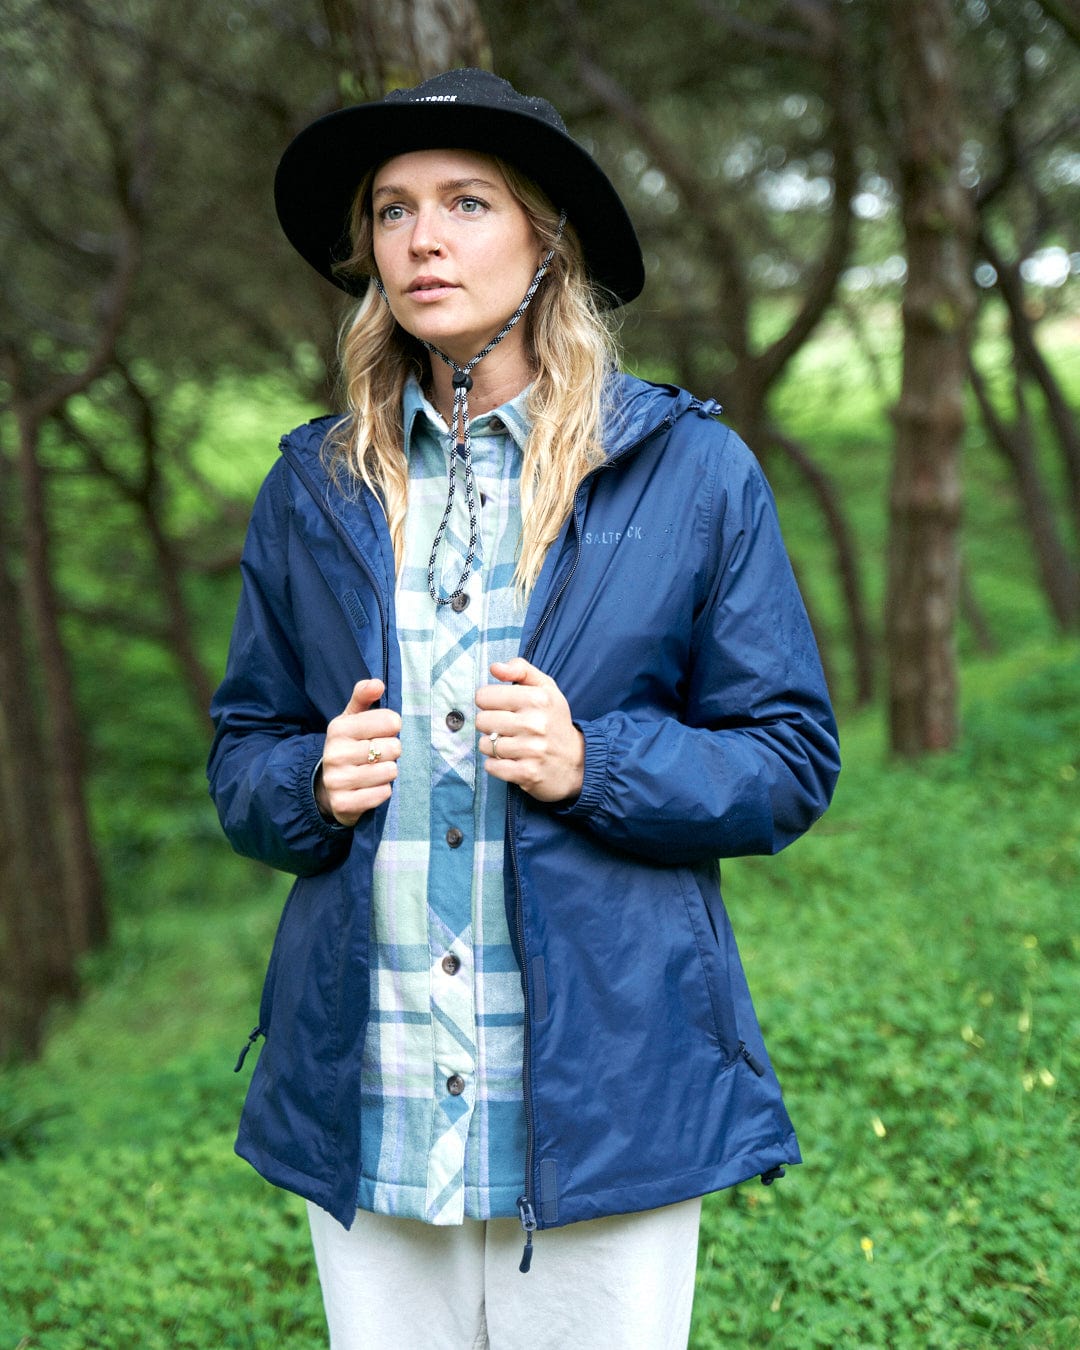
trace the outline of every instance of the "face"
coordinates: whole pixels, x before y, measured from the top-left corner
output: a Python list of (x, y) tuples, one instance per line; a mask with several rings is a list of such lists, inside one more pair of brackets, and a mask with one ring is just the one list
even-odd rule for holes
[[(374, 256), (393, 315), (406, 331), (433, 344), (462, 366), (486, 345), (514, 312), (531, 283), (542, 257), (542, 249), (523, 207), (510, 192), (493, 158), (467, 151), (427, 150), (403, 154), (384, 163), (374, 175), (372, 190)], [(503, 360), (514, 353), (524, 359), (524, 333), (520, 323), (500, 345)]]

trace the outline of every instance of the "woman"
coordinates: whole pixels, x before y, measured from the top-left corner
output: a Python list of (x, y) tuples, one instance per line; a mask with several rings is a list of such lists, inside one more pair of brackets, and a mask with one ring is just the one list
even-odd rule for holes
[(761, 471), (709, 402), (617, 373), (605, 312), (639, 294), (644, 272), (635, 234), (614, 188), (549, 106), (482, 71), (455, 71), (314, 123), (285, 151), (275, 189), (285, 234), (318, 271), (361, 299), (342, 341), (345, 417), (315, 421), (289, 435), (255, 505), (227, 674), (215, 699), (210, 784), (235, 848), (297, 875), (276, 939), (253, 1041), (264, 1036), (236, 1147), (267, 1178), (306, 1197), (333, 1345), (668, 1346), (687, 1342), (701, 1195), (800, 1160), (761, 1039), (719, 890), (716, 858), (783, 848), (825, 810), (838, 768), (836, 734), (816, 652)]

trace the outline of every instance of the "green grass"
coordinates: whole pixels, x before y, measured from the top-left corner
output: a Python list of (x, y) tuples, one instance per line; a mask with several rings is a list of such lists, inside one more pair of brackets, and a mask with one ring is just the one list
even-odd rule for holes
[(1024, 652), (968, 672), (967, 744), (959, 755), (884, 770), (876, 720), (848, 726), (846, 767), (835, 804), (819, 828), (778, 860), (746, 860), (728, 867), (729, 901), (806, 1156), (805, 1166), (775, 1188), (745, 1187), (707, 1202), (693, 1345), (890, 1347), (1075, 1346), (1080, 1340), (1075, 1291), (1080, 1272), (1074, 1225), (1080, 1194), (1074, 1163), (1080, 1127), (1075, 1084), (1080, 1062), (1080, 928), (1075, 909), (1080, 880), (1080, 651), (1068, 645)]
[[(752, 1183), (707, 1199), (692, 1346), (1071, 1347), (1079, 1343), (1076, 1155), (1080, 932), (1075, 911), (1080, 871), (1080, 649), (1053, 643), (968, 668), (965, 749), (920, 765), (885, 765), (876, 717), (848, 721), (845, 772), (834, 808), (813, 833), (777, 859), (746, 859), (725, 867), (727, 896), (770, 1043), (807, 1160), (772, 1189)], [(262, 1183), (230, 1150), (246, 1075), (232, 1076), (233, 1061), (253, 1021), (257, 990), (283, 891), (281, 880), (226, 855), (193, 816), (190, 846), (203, 860), (197, 889), (189, 870), (165, 903), (132, 906), (110, 953), (89, 969), (86, 1001), (58, 1014), (44, 1059), (0, 1079), (0, 1123), (29, 1118), (24, 1145), (2, 1164), (0, 1350), (125, 1350), (129, 1347), (312, 1347), (324, 1334), (301, 1202)], [(152, 882), (168, 890), (171, 852)]]

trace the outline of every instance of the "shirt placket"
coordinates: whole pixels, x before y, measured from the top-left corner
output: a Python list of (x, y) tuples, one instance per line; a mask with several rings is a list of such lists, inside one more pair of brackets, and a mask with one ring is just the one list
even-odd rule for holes
[[(431, 674), (431, 866), (429, 871), (428, 916), (433, 1067), (432, 1133), (425, 1204), (429, 1221), (458, 1224), (464, 1217), (464, 1161), (471, 1117), (476, 1105), (477, 1038), (472, 919), (472, 896), (476, 845), (474, 811), (476, 783), (475, 710), (483, 592), (483, 551), (481, 546), (461, 597), (437, 608)], [(459, 576), (470, 527), (460, 464), (457, 494), (437, 566), (437, 580)]]

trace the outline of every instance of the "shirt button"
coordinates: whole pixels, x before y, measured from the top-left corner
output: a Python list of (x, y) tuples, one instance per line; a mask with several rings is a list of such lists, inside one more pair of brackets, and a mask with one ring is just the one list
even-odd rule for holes
[(460, 1076), (455, 1074), (447, 1079), (447, 1089), (450, 1094), (454, 1096), (460, 1096), (465, 1088), (465, 1080)]
[(447, 714), (445, 720), (447, 726), (453, 732), (457, 732), (464, 726), (465, 720), (465, 716), (461, 711), (454, 709)]
[(494, 416), (490, 418), (489, 427), (492, 432), (499, 433), (505, 431), (505, 424), (499, 417)]
[(445, 839), (450, 847), (455, 849), (460, 846), (464, 838), (463, 832), (458, 827), (452, 827), (446, 831)]
[(451, 601), (451, 608), (456, 613), (461, 613), (468, 607), (470, 597), (467, 593), (463, 592), (454, 596)]
[(443, 957), (441, 962), (442, 968), (448, 975), (455, 975), (459, 969), (461, 963), (456, 954), (448, 953)]

